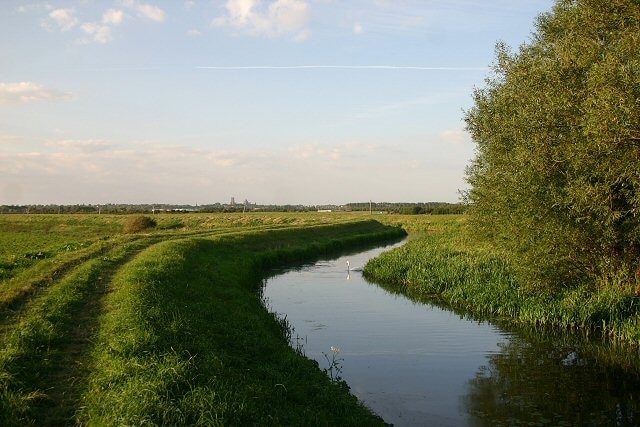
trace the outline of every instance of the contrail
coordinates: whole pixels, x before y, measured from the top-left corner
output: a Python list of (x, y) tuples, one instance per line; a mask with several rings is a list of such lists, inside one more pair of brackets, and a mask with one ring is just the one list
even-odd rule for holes
[(416, 70), (439, 71), (488, 71), (489, 67), (441, 67), (419, 66), (406, 66), (384, 65), (302, 65), (280, 66), (258, 65), (254, 66), (198, 66), (197, 69), (222, 70), (276, 70), (299, 69), (358, 69), (401, 70)]

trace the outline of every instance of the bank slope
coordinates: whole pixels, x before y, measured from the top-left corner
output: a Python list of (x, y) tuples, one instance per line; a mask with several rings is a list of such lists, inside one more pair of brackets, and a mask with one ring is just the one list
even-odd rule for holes
[(299, 262), (350, 247), (397, 237), (404, 233), (401, 229), (382, 225), (372, 220), (344, 224), (262, 232), (236, 233), (210, 238), (196, 238), (160, 243), (143, 251), (115, 276), (99, 322), (99, 331), (88, 363), (90, 372), (79, 408), (78, 421), (83, 424), (104, 425), (374, 425), (385, 423), (360, 404), (343, 383), (333, 382), (320, 370), (316, 362), (306, 358), (288, 346), (286, 322), (276, 319), (262, 305), (259, 292), (265, 269), (285, 263)]

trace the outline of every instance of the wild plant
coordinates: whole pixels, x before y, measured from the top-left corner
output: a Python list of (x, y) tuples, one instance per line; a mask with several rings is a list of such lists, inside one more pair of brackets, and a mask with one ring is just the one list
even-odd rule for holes
[(339, 356), (340, 348), (331, 345), (330, 349), (330, 353), (321, 352), (328, 363), (328, 368), (322, 370), (330, 377), (330, 379), (335, 382), (339, 382), (343, 379), (339, 376), (342, 372), (342, 362), (345, 360)]

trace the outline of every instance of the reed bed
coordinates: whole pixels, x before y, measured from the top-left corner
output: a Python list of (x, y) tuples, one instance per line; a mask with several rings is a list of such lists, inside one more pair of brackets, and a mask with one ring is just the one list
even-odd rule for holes
[(498, 317), (521, 323), (541, 325), (559, 329), (579, 329), (608, 336), (614, 339), (640, 345), (640, 301), (632, 287), (619, 284), (611, 286), (601, 286), (590, 284), (561, 288), (555, 292), (522, 287), (515, 278), (508, 255), (467, 238), (465, 216), (415, 217), (386, 217), (385, 222), (400, 224), (413, 231), (413, 239), (404, 246), (372, 260), (365, 266), (364, 273), (366, 277), (413, 298), (432, 301), (476, 315), (488, 317)]

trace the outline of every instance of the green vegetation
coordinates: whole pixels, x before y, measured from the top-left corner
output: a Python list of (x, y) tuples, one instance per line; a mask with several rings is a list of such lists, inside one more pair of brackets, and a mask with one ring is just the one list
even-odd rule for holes
[(373, 202), (361, 202), (357, 203), (348, 203), (343, 208), (349, 211), (366, 211), (392, 213), (409, 214), (417, 215), (418, 214), (432, 214), (436, 215), (449, 214), (459, 214), (464, 213), (466, 206), (460, 203), (431, 202), (423, 203), (405, 203)]
[[(399, 228), (361, 220), (361, 216), (310, 214), (202, 215), (198, 214), (158, 215), (158, 226), (141, 234), (121, 234), (130, 217), (99, 215), (0, 215), (3, 245), (0, 259), (6, 264), (19, 259), (19, 265), (6, 270), (0, 288), (2, 344), (0, 348), (0, 425), (56, 424), (125, 425), (253, 425), (375, 425), (384, 423), (356, 400), (343, 382), (330, 379), (317, 365), (289, 346), (289, 331), (286, 321), (274, 317), (262, 306), (260, 291), (264, 269), (305, 260), (344, 249), (397, 237), (405, 233)], [(24, 257), (27, 253), (47, 256)]]
[(508, 257), (494, 247), (469, 237), (467, 216), (423, 216), (415, 217), (397, 216), (384, 218), (385, 222), (392, 224), (402, 224), (410, 233), (411, 240), (402, 247), (386, 253), (368, 263), (364, 269), (365, 276), (385, 286), (389, 290), (403, 293), (416, 300), (436, 302), (454, 309), (484, 317), (500, 318), (527, 324), (535, 324), (564, 329), (582, 329), (593, 332), (606, 334), (614, 339), (640, 344), (640, 302), (632, 287), (603, 287), (595, 289), (588, 285), (561, 288), (553, 290), (522, 286), (516, 278), (515, 270)]
[(640, 292), (640, 101), (640, 4), (635, 0), (558, 0), (551, 12), (540, 16), (532, 41), (513, 53), (503, 45), (498, 45), (495, 73), (475, 95), (475, 105), (467, 114), (468, 129), (477, 145), (477, 157), (468, 170), (471, 229), (477, 237), (489, 241), (511, 259), (511, 265), (522, 286), (555, 289), (564, 294), (574, 294), (576, 299), (618, 292), (621, 296)]

